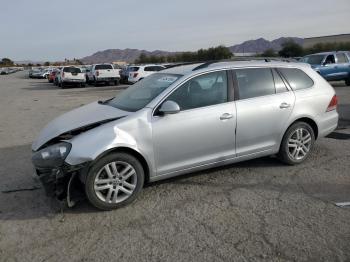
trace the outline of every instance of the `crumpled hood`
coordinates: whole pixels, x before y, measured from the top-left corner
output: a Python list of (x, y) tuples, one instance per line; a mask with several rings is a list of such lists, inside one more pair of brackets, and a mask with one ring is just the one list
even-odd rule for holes
[(80, 107), (64, 114), (58, 117), (46, 125), (32, 145), (32, 150), (35, 151), (39, 149), (43, 145), (52, 139), (58, 136), (73, 130), (96, 123), (111, 119), (112, 120), (120, 118), (128, 115), (131, 113), (106, 105), (100, 104), (97, 102), (93, 102), (93, 103)]

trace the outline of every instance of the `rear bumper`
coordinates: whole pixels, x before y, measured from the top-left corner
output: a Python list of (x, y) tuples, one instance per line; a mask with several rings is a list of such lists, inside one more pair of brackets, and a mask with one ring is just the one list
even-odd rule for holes
[(339, 116), (336, 110), (332, 110), (334, 111), (327, 112), (322, 115), (323, 116), (318, 117), (317, 121), (319, 132), (318, 137), (322, 137), (326, 136), (331, 133), (337, 128), (338, 124)]
[(99, 77), (95, 78), (97, 82), (105, 82), (112, 81), (116, 81), (120, 80), (120, 77)]
[(86, 79), (62, 79), (62, 82), (65, 83), (85, 83), (86, 81)]

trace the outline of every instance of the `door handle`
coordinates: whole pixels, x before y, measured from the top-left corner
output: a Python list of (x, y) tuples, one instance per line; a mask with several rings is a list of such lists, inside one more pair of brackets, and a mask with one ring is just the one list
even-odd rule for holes
[(287, 103), (284, 102), (280, 104), (280, 108), (282, 109), (289, 108), (291, 105)]
[(225, 120), (233, 118), (233, 114), (225, 113), (224, 114), (220, 116), (220, 120)]

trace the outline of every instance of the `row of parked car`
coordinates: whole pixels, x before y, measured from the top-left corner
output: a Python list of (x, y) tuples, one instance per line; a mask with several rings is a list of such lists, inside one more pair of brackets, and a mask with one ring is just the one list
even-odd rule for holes
[(118, 85), (121, 83), (128, 83), (133, 84), (154, 73), (168, 68), (162, 65), (148, 65), (128, 66), (121, 68), (116, 68), (111, 64), (96, 64), (88, 66), (66, 66), (54, 68), (40, 68), (29, 70), (29, 78), (48, 79), (49, 82), (63, 88), (72, 85), (77, 85), (83, 87), (87, 84), (91, 84), (97, 86), (101, 84), (110, 85)]
[(22, 67), (2, 67), (4, 68), (0, 68), (0, 75), (6, 75), (18, 72), (18, 71), (22, 71), (25, 69)]

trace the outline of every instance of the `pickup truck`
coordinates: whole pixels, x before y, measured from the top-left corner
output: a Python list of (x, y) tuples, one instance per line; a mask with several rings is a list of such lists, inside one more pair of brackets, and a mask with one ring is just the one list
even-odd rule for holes
[(312, 68), (325, 78), (326, 80), (331, 81), (342, 81), (344, 80), (347, 86), (350, 86), (350, 52), (344, 51), (338, 51), (334, 52), (326, 52), (309, 55), (302, 58), (301, 61), (310, 64)]
[(108, 85), (111, 83), (117, 85), (119, 85), (120, 80), (120, 76), (119, 69), (114, 69), (113, 65), (111, 64), (94, 64), (91, 69), (91, 75), (93, 76), (93, 80), (94, 86), (98, 86), (99, 83), (104, 83)]

